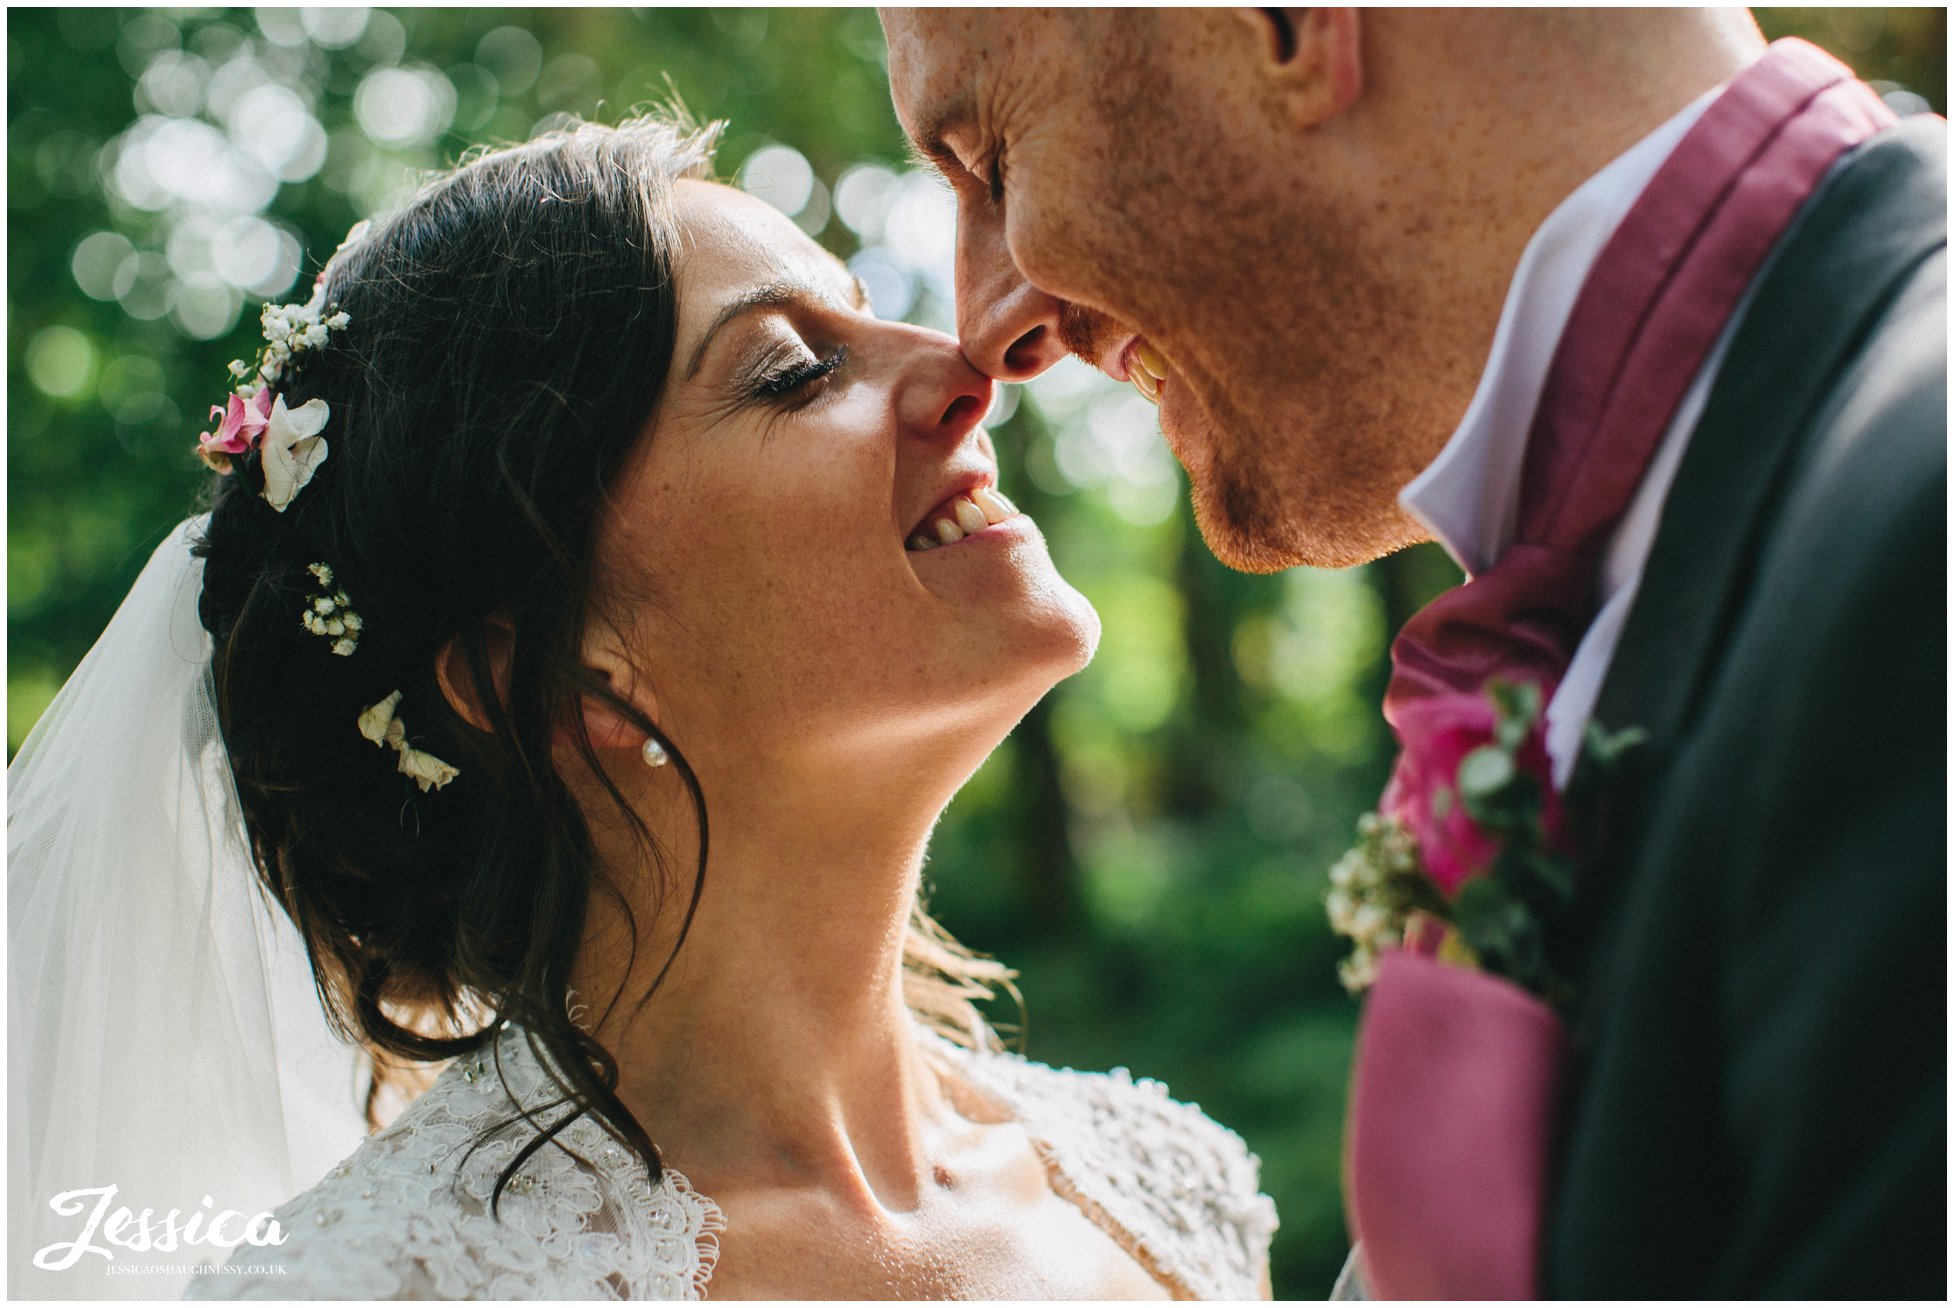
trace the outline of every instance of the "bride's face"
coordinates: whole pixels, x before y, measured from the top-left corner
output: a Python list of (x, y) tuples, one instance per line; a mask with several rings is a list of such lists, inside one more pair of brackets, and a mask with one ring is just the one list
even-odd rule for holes
[[(1098, 636), (1097, 614), (1056, 572), (1036, 524), (989, 497), (998, 475), (994, 445), (980, 426), (993, 389), (948, 335), (872, 317), (859, 284), (841, 264), (765, 203), (724, 186), (686, 181), (677, 186), (679, 319), (668, 381), (654, 423), (616, 485), (601, 555), (628, 623), (629, 661), (644, 677), (632, 694), (702, 772), (768, 761), (821, 765), (855, 758), (974, 765), (1037, 698), (1088, 660)], [(944, 521), (979, 528), (951, 543), (918, 550), (916, 537), (949, 537)]]

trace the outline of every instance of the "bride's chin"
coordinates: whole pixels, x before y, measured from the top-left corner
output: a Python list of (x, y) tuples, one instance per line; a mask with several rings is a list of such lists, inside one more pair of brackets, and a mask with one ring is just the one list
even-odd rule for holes
[(1041, 693), (1089, 665), (1101, 638), (1100, 616), (1083, 594), (1052, 570), (1033, 582), (1016, 629), (1023, 634), (1011, 642), (1014, 661), (1021, 661), (1028, 669), (1035, 668), (1046, 680)]

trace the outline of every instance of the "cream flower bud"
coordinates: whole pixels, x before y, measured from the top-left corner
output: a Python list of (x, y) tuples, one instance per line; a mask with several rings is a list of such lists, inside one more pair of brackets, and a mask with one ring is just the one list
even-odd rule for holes
[(423, 793), (443, 787), (459, 775), (458, 770), (452, 766), (428, 753), (410, 748), (401, 748), (400, 753), (398, 771), (415, 779)]
[(403, 696), (401, 691), (396, 690), (385, 699), (363, 711), (358, 717), (358, 729), (363, 736), (377, 745), (385, 744), (390, 731), (395, 723), (395, 711)]

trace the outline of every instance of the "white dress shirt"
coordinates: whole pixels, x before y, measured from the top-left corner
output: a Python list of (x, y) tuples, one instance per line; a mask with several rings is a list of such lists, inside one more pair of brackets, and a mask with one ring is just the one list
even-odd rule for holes
[[(1427, 527), (1471, 578), (1489, 569), (1514, 539), (1526, 446), (1547, 373), (1577, 296), (1596, 258), (1663, 162), (1722, 89), (1703, 95), (1621, 155), (1568, 196), (1545, 220), (1526, 247), (1508, 292), (1486, 367), (1462, 422), (1435, 460), (1399, 494), (1400, 504)], [(1663, 503), (1729, 343), (1731, 328), (1727, 326), (1680, 403), (1605, 553), (1598, 585), (1599, 608), (1547, 709), (1547, 745), (1558, 785), (1566, 785), (1654, 542)], [(1607, 723), (1613, 730), (1634, 724)]]

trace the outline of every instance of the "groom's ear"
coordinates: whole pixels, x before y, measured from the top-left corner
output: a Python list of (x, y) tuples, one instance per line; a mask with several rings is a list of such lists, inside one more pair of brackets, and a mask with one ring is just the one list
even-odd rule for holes
[(1357, 100), (1363, 89), (1360, 11), (1354, 8), (1256, 8), (1237, 11), (1256, 42), (1259, 68), (1286, 105), (1292, 118), (1301, 126), (1312, 126), (1337, 116)]

